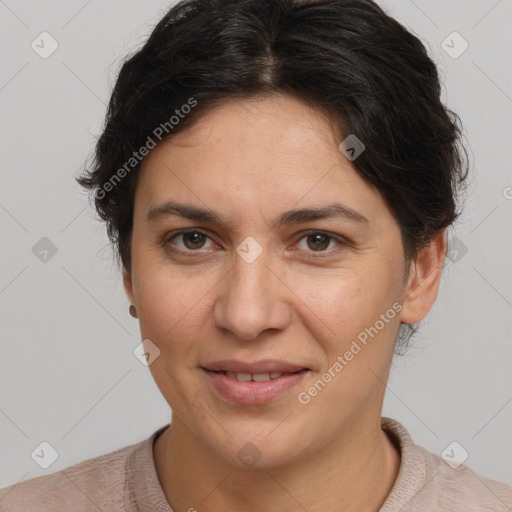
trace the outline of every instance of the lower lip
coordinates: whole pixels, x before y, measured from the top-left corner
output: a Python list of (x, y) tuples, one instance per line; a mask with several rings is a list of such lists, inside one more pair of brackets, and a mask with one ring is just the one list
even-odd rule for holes
[(295, 386), (301, 381), (308, 372), (306, 369), (302, 371), (290, 374), (286, 374), (280, 377), (261, 382), (251, 381), (238, 381), (229, 377), (224, 374), (206, 370), (204, 370), (211, 380), (217, 391), (224, 397), (233, 402), (245, 405), (259, 405), (269, 403)]

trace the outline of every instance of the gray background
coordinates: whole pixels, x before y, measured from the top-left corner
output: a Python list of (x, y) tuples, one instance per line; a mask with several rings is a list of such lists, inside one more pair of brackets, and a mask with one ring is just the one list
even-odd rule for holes
[[(1, 334), (0, 461), (0, 487), (59, 470), (75, 463), (141, 441), (170, 420), (170, 412), (148, 370), (131, 352), (140, 342), (137, 320), (130, 317), (120, 274), (115, 267), (103, 226), (95, 218), (86, 196), (72, 179), (91, 151), (102, 126), (108, 96), (122, 57), (139, 46), (169, 5), (169, 1), (85, 0), (52, 1), (0, 0), (1, 66), (0, 70), (1, 146), (0, 218), (2, 229), (0, 277)], [(462, 118), (471, 152), (473, 183), (468, 192), (465, 214), (450, 235), (457, 238), (458, 253), (448, 262), (438, 299), (407, 355), (394, 363), (382, 414), (402, 421), (416, 442), (439, 455), (454, 439), (470, 453), (466, 463), (481, 475), (512, 484), (512, 371), (512, 335), (511, 237), (512, 229), (511, 122), (511, 0), (448, 1), (386, 0), (381, 5), (423, 40), (438, 65), (445, 84), (443, 98)], [(41, 469), (30, 456), (43, 440), (51, 444), (60, 456), (47, 470)], [(30, 46), (42, 31), (48, 31), (60, 46), (44, 60)], [(469, 48), (455, 60), (440, 45), (455, 30), (469, 43)], [(41, 262), (31, 249), (45, 236), (57, 247), (57, 253)]]

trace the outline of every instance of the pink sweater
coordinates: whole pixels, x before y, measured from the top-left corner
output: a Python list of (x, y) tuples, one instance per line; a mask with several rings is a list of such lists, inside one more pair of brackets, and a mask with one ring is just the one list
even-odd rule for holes
[[(82, 462), (58, 472), (15, 484), (0, 490), (0, 510), (12, 512), (48, 512), (52, 511), (95, 512), (139, 511), (150, 512), (172, 512), (159, 483), (153, 460), (153, 444), (159, 434), (166, 429), (167, 425), (155, 432), (146, 440)], [(440, 512), (463, 511), (512, 512), (512, 486), (479, 476), (467, 466), (461, 465), (454, 469), (439, 456), (414, 443), (406, 429), (397, 421), (382, 417), (382, 426), (395, 442), (401, 453), (401, 465), (397, 479), (380, 512)]]

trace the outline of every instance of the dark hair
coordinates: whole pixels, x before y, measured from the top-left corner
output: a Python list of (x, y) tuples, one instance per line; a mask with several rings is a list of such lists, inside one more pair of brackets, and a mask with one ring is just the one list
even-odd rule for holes
[(366, 149), (352, 162), (357, 172), (380, 192), (390, 208), (401, 230), (405, 257), (408, 262), (442, 229), (452, 224), (459, 215), (456, 202), (467, 176), (459, 117), (443, 105), (440, 99), (441, 89), (437, 69), (420, 40), (371, 0), (183, 0), (171, 8), (159, 22), (143, 46), (123, 63), (110, 100), (103, 132), (97, 143), (92, 166), (76, 181), (94, 193), (95, 207), (100, 217), (106, 222), (108, 235), (125, 270), (131, 270), (130, 248), (135, 190), (144, 150), (192, 124), (201, 115), (231, 99), (257, 97), (275, 93), (289, 94), (322, 111), (335, 122), (341, 141), (352, 133), (364, 143)]

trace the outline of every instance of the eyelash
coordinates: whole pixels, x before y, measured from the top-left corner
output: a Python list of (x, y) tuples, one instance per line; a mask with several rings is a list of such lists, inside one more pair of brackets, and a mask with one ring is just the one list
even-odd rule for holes
[[(312, 251), (312, 255), (305, 257), (309, 259), (316, 259), (328, 257), (338, 253), (345, 247), (349, 245), (348, 241), (341, 237), (330, 233), (318, 230), (309, 230), (302, 233), (302, 236), (297, 240), (299, 241), (310, 235), (317, 234), (323, 235), (330, 239), (336, 240), (339, 244), (336, 248), (328, 251), (317, 251), (319, 252)], [(185, 255), (197, 253), (197, 254), (201, 254), (201, 250), (185, 250), (177, 248), (170, 248), (168, 245), (173, 239), (182, 235), (192, 233), (198, 233), (203, 235), (208, 238), (212, 239), (208, 234), (198, 229), (188, 229), (186, 230), (181, 230), (171, 233), (163, 238), (162, 242), (164, 247), (173, 252)]]

